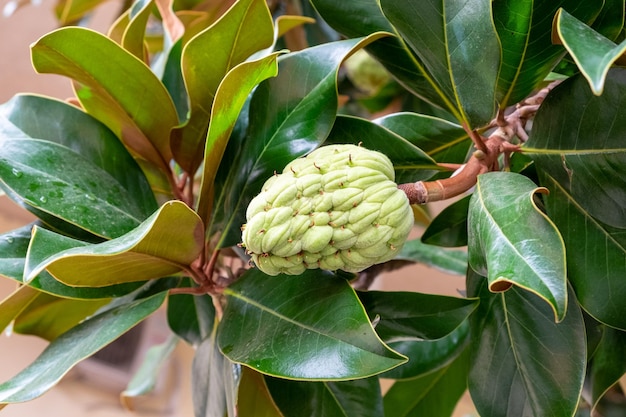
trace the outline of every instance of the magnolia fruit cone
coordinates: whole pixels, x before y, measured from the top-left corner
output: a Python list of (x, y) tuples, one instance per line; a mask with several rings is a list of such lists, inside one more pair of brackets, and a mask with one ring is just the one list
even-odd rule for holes
[(303, 158), (296, 159), (287, 165), (282, 174), (275, 175), (266, 181), (260, 194), (251, 201), (246, 214), (247, 222), (243, 227), (243, 245), (259, 269), (270, 275), (284, 274), (298, 275), (309, 269), (341, 270), (355, 272), (392, 259), (402, 247), (414, 223), (412, 210), (405, 193), (397, 188), (393, 166), (390, 160), (383, 154), (353, 145), (330, 145), (319, 148)]

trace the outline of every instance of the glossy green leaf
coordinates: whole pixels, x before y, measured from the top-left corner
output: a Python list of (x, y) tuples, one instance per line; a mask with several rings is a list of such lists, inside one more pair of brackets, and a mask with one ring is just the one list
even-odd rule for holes
[(146, 56), (146, 51), (144, 41), (148, 20), (152, 12), (153, 0), (138, 0), (129, 8), (130, 16), (129, 14), (130, 20), (123, 34), (121, 42), (122, 47), (141, 61), (144, 61)]
[(249, 114), (250, 120), (245, 141), (240, 148), (240, 153), (223, 163), (230, 167), (229, 174), (222, 192), (216, 199), (216, 212), (212, 222), (211, 232), (223, 231), (217, 247), (233, 246), (242, 240), (240, 228), (245, 221), (245, 211), (249, 202), (260, 190), (264, 182), (276, 171), (281, 171), (288, 162), (313, 150), (324, 141), (331, 129), (337, 113), (337, 73), (339, 65), (352, 52), (385, 35), (375, 34), (370, 37), (333, 42), (280, 57), (278, 76), (265, 81), (257, 87), (251, 100)]
[(224, 291), (228, 301), (218, 333), (218, 343), (223, 353), (234, 362), (241, 363), (266, 374), (293, 379), (323, 380), (344, 380), (371, 376), (399, 365), (405, 361), (404, 357), (392, 351), (378, 338), (363, 308), (349, 283), (327, 272), (319, 271), (308, 271), (299, 276), (268, 276), (254, 269), (248, 271), (236, 282)]
[[(183, 49), (181, 62), (183, 75), (190, 102), (190, 111), (187, 123), (172, 133), (172, 149), (177, 162), (192, 175), (201, 163), (208, 125), (212, 112), (211, 108), (219, 86), (229, 70), (242, 62), (256, 51), (269, 47), (273, 41), (273, 25), (266, 1), (262, 0), (239, 0), (214, 24), (190, 40)], [(239, 74), (241, 82), (247, 78)]]
[(210, 335), (206, 333), (206, 329), (211, 329), (215, 318), (215, 310), (210, 295), (195, 296), (188, 294), (174, 294), (169, 296), (167, 310), (167, 318), (170, 329), (189, 344), (193, 346), (197, 346)]
[(617, 40), (623, 29), (626, 18), (626, 0), (605, 0), (604, 5), (598, 17), (594, 21), (592, 27), (594, 30), (613, 41)]
[[(400, 83), (417, 96), (436, 106), (454, 111), (453, 106), (442, 97), (436, 87), (432, 78), (426, 71), (423, 65), (406, 44), (400, 37), (387, 37), (378, 40), (367, 46), (366, 50), (380, 62)], [(384, 16), (377, 0), (345, 0), (340, 2), (332, 0), (312, 0), (314, 7), (329, 25), (346, 36), (352, 38), (361, 37), (380, 31), (395, 33), (395, 29)]]
[(247, 367), (243, 367), (238, 393), (239, 399), (237, 405), (238, 416), (243, 417), (286, 417), (279, 410), (269, 392), (263, 375)]
[(371, 319), (375, 320), (378, 316), (376, 331), (384, 341), (407, 338), (438, 339), (444, 337), (456, 329), (472, 312), (478, 303), (474, 300), (438, 295), (412, 292), (366, 291), (358, 294)]
[(219, 350), (216, 339), (217, 321), (213, 321), (208, 328), (202, 330), (210, 335), (200, 343), (196, 350), (192, 365), (192, 396), (195, 416), (210, 417), (237, 417), (235, 406), (237, 395), (237, 391), (241, 373), (239, 366), (232, 363)]
[(170, 131), (178, 122), (176, 110), (166, 89), (160, 81), (145, 64), (103, 35), (87, 29), (76, 27), (69, 27), (56, 30), (39, 39), (32, 47), (32, 59), (35, 69), (41, 73), (54, 73), (69, 77), (81, 84), (75, 89), (78, 99), (87, 112), (105, 124), (131, 149), (139, 155), (164, 170), (168, 170), (168, 163), (172, 156), (170, 145)]
[(472, 143), (463, 127), (443, 119), (421, 114), (403, 112), (389, 115), (373, 120), (378, 124), (399, 135), (421, 149), (438, 162), (463, 164), (465, 161)]
[(497, 96), (499, 104), (503, 108), (516, 103), (523, 99), (539, 86), (561, 58), (566, 54), (563, 48), (551, 43), (552, 22), (558, 9), (562, 7), (579, 18), (586, 21), (593, 19), (601, 9), (603, 1), (573, 0), (539, 1), (500, 0), (492, 3), (494, 23), (501, 43), (502, 58), (497, 87)]
[(140, 367), (133, 376), (125, 390), (120, 394), (120, 398), (128, 410), (133, 410), (132, 402), (134, 398), (151, 393), (155, 388), (161, 373), (162, 368), (171, 358), (171, 356), (179, 341), (177, 337), (172, 335), (162, 343), (150, 347), (145, 354), (145, 357)]
[(479, 176), (475, 191), (470, 202), (468, 222), (469, 226), (469, 235), (468, 248), (470, 265), (473, 270), (488, 277), (490, 290), (496, 292), (508, 291), (513, 285), (535, 294), (548, 303), (554, 311), (555, 321), (561, 321), (565, 314), (567, 303), (567, 291), (565, 249), (562, 239), (556, 227), (546, 215), (538, 209), (533, 199), (536, 193), (544, 191), (527, 178), (519, 174), (503, 172), (493, 172)]
[(31, 235), (32, 224), (1, 234), (0, 236), (0, 276), (7, 277), (16, 280), (21, 280), (23, 274), (26, 255)]
[(491, 1), (485, 0), (453, 1), (430, 0), (418, 2), (408, 2), (404, 0), (380, 0), (382, 11), (414, 52), (422, 61), (434, 80), (442, 95), (452, 104), (453, 112), (458, 120), (466, 123), (472, 128), (477, 128), (491, 121), (495, 114), (495, 96), (500, 58), (500, 46), (491, 16)]
[(68, 147), (47, 141), (34, 139), (5, 139), (0, 147), (0, 179), (2, 187), (12, 195), (16, 195), (22, 203), (34, 208), (101, 237), (117, 237), (135, 228), (145, 217), (144, 209), (135, 197), (115, 178)]
[(419, 417), (423, 416), (436, 417), (448, 417), (452, 415), (457, 403), (467, 388), (468, 354), (466, 353), (459, 356), (454, 362), (439, 370), (417, 378), (405, 381), (396, 381), (384, 397), (384, 405), (385, 415), (397, 417)]
[(393, 163), (396, 176), (395, 181), (399, 183), (413, 182), (428, 179), (441, 170), (434, 160), (423, 151), (408, 141), (383, 127), (365, 119), (349, 116), (338, 115), (336, 121), (325, 143), (343, 143), (359, 144), (368, 149), (384, 153)]
[(198, 204), (198, 212), (202, 219), (208, 223), (212, 208), (215, 189), (215, 180), (220, 163), (222, 159), (231, 134), (234, 128), (240, 113), (250, 93), (259, 83), (268, 78), (276, 76), (278, 69), (276, 60), (278, 54), (273, 54), (255, 61), (246, 62), (237, 66), (227, 73), (218, 88), (211, 112), (211, 121), (206, 138), (205, 149), (200, 155), (204, 155), (200, 193)]
[(165, 299), (166, 293), (160, 293), (151, 297), (139, 300), (116, 308), (88, 319), (62, 335), (53, 342), (27, 367), (14, 377), (0, 385), (0, 403), (4, 404), (20, 402), (31, 400), (43, 394), (55, 385), (75, 364), (88, 357), (113, 341), (140, 322), (159, 308)]
[(69, 299), (61, 298), (44, 293), (40, 293), (36, 299), (29, 303), (27, 307), (15, 318), (13, 329), (16, 333), (31, 335), (35, 335), (49, 341), (55, 340), (58, 337), (98, 311), (103, 306), (110, 302), (110, 299), (88, 300)]
[(390, 342), (389, 346), (398, 352), (408, 357), (408, 362), (381, 375), (382, 378), (397, 379), (412, 379), (438, 370), (449, 365), (453, 361), (464, 351), (470, 341), (469, 336), (469, 325), (466, 319), (460, 326), (442, 338), (431, 340), (425, 340), (409, 339)]
[(378, 378), (367, 378), (350, 381), (330, 382), (320, 382), (294, 381), (270, 377), (266, 377), (265, 380), (273, 399), (284, 417), (324, 417), (329, 416), (346, 417), (350, 416), (369, 417), (378, 417), (383, 415), (383, 407), (381, 390)]
[(406, 260), (421, 263), (448, 273), (465, 276), (467, 268), (468, 256), (466, 251), (462, 250), (451, 250), (428, 244), (423, 243), (420, 239), (414, 239), (406, 242), (394, 259), (401, 260)]
[(525, 147), (525, 153), (532, 157), (539, 171), (544, 172), (559, 183), (585, 211), (602, 222), (615, 227), (626, 228), (626, 147), (623, 139), (626, 135), (626, 119), (623, 118), (621, 109), (626, 105), (626, 69), (620, 68), (610, 70), (605, 83), (605, 93), (600, 97), (593, 95), (585, 79), (579, 76), (562, 83), (547, 97), (536, 116), (530, 137)]
[(546, 200), (546, 210), (561, 232), (567, 249), (568, 278), (574, 288), (579, 303), (596, 320), (626, 331), (626, 321), (622, 300), (626, 299), (626, 243), (623, 229), (615, 229), (595, 220), (573, 195), (564, 188), (553, 178), (546, 175), (542, 181), (550, 191), (550, 195)]
[(60, 281), (68, 285), (79, 286), (100, 287), (115, 284), (147, 280), (173, 274), (188, 266), (199, 254), (203, 247), (203, 230), (202, 223), (195, 212), (181, 202), (172, 201), (167, 203), (158, 211), (134, 230), (118, 238), (98, 244), (86, 244), (77, 241), (76, 247), (57, 251), (54, 245), (59, 243), (66, 244), (68, 239), (40, 228), (35, 227), (29, 250), (27, 264), (25, 270), (25, 281), (28, 281), (45, 269)]
[(601, 413), (603, 411), (597, 409), (600, 401), (610, 388), (617, 384), (626, 372), (626, 332), (608, 327), (604, 327), (602, 338), (594, 355), (591, 362), (590, 375), (590, 386), (592, 407)]
[(466, 246), (468, 241), (468, 226), (467, 219), (471, 194), (453, 203), (444, 208), (431, 222), (423, 233), (421, 238), (424, 243), (446, 247), (453, 247)]
[(561, 8), (556, 17), (556, 25), (558, 36), (576, 63), (581, 72), (588, 82), (594, 94), (599, 96), (603, 93), (605, 80), (611, 66), (622, 56), (626, 53), (626, 41), (616, 44), (603, 36)]
[[(118, 138), (105, 125), (76, 107), (55, 99), (39, 95), (19, 94), (0, 106), (0, 130), (9, 125), (16, 127), (28, 137), (35, 139), (42, 139), (62, 145), (74, 151), (115, 178), (132, 196), (145, 219), (152, 214), (158, 207), (148, 181), (139, 166)], [(6, 138), (17, 138), (17, 136), (1, 135)]]
[(580, 309), (576, 303), (570, 302), (564, 319), (559, 323), (554, 323), (554, 314), (547, 304), (532, 294), (514, 287), (504, 293), (493, 293), (489, 290), (487, 279), (471, 271), (468, 275), (468, 296), (479, 296), (480, 303), (476, 313), (470, 317), (472, 336), (469, 387), (473, 401), (480, 415), (507, 417), (513, 415), (571, 417), (577, 408), (584, 378), (586, 363), (585, 329)]

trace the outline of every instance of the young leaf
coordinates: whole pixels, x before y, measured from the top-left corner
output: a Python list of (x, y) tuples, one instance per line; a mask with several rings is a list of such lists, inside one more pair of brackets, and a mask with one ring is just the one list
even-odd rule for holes
[(116, 339), (158, 309), (165, 300), (166, 293), (162, 292), (153, 296), (123, 305), (88, 319), (62, 335), (49, 345), (39, 356), (36, 360), (14, 377), (0, 385), (0, 403), (4, 404), (28, 401), (40, 396), (51, 388), (77, 363), (93, 354)]
[(376, 326), (376, 331), (384, 341), (390, 341), (396, 339), (416, 338), (425, 339), (438, 339), (444, 337), (459, 327), (463, 322), (473, 311), (476, 307), (478, 301), (438, 295), (409, 292), (368, 291), (357, 293), (372, 320), (378, 316), (379, 320)]
[(41, 228), (35, 227), (29, 249), (27, 265), (25, 271), (26, 283), (45, 269), (60, 281), (68, 285), (98, 287), (115, 284), (147, 280), (177, 273), (196, 259), (203, 247), (203, 230), (202, 223), (195, 212), (181, 202), (172, 201), (167, 203), (158, 211), (134, 230), (118, 238), (98, 244), (89, 245), (76, 241), (76, 247), (57, 251), (53, 249), (57, 243), (69, 239)]
[(559, 7), (563, 7), (579, 18), (586, 21), (591, 20), (600, 11), (603, 2), (582, 0), (525, 1), (509, 0), (503, 0), (492, 2), (494, 21), (501, 44), (502, 61), (500, 67), (498, 82), (498, 101), (502, 109), (523, 99), (539, 86), (561, 58), (565, 55), (565, 51), (560, 46), (551, 44), (551, 31), (553, 19)]
[(621, 109), (626, 106), (626, 68), (610, 69), (605, 84), (605, 93), (598, 97), (591, 92), (585, 79), (580, 76), (567, 80), (553, 90), (543, 103), (535, 118), (532, 131), (524, 150), (535, 162), (539, 171), (544, 172), (559, 183), (585, 211), (602, 222), (614, 227), (626, 228), (626, 147), (623, 139), (626, 135), (626, 119), (623, 118)]
[[(626, 41), (616, 44), (595, 31), (591, 28), (562, 9), (559, 9), (556, 18), (556, 30), (559, 38), (574, 60), (583, 75), (587, 80), (594, 94), (600, 96), (603, 92), (606, 77), (611, 66), (626, 53)], [(626, 63), (626, 58), (622, 59)]]
[(580, 309), (576, 303), (570, 301), (563, 321), (555, 324), (553, 311), (542, 301), (534, 295), (515, 287), (503, 293), (493, 293), (489, 290), (487, 279), (469, 270), (468, 277), (468, 296), (481, 298), (476, 312), (470, 319), (472, 336), (469, 387), (473, 401), (480, 415), (503, 417), (514, 415), (526, 415), (564, 417), (571, 417), (576, 409), (582, 388), (586, 364), (585, 329)]
[[(406, 359), (388, 348), (377, 336), (354, 291), (347, 282), (329, 273), (321, 271), (308, 271), (299, 276), (268, 276), (254, 269), (246, 272), (239, 280), (224, 291), (228, 301), (219, 329), (218, 342), (223, 353), (232, 361), (244, 364), (263, 373), (278, 377), (315, 380), (343, 380), (368, 377), (400, 365)], [(294, 350), (294, 339), (298, 342)]]
[(404, 260), (418, 262), (451, 274), (465, 276), (467, 268), (468, 257), (466, 251), (462, 250), (450, 250), (424, 243), (419, 239), (414, 239), (406, 242), (394, 259), (399, 260)]
[[(0, 106), (0, 126), (8, 124), (15, 126), (29, 138), (47, 140), (69, 148), (116, 179), (133, 197), (144, 218), (150, 216), (158, 207), (148, 181), (137, 163), (117, 137), (105, 125), (76, 107), (55, 99), (37, 95), (19, 94)], [(5, 134), (4, 138), (17, 138), (19, 137)]]
[[(186, 172), (193, 174), (202, 162), (202, 152), (207, 133), (207, 128), (211, 115), (211, 107), (219, 86), (230, 69), (241, 63), (255, 52), (271, 45), (273, 40), (273, 24), (266, 0), (240, 0), (235, 3), (217, 22), (191, 39), (185, 46), (182, 52), (181, 65), (190, 103), (189, 119), (185, 124), (172, 132), (172, 148), (176, 160)], [(247, 80), (240, 73), (240, 81)]]
[(500, 46), (491, 15), (491, 1), (485, 0), (453, 1), (430, 0), (418, 2), (408, 2), (404, 0), (381, 0), (380, 5), (385, 15), (424, 64), (439, 88), (442, 95), (452, 104), (455, 117), (472, 128), (477, 128), (489, 122), (495, 114), (495, 95), (500, 59)]
[(419, 148), (403, 138), (381, 126), (361, 118), (338, 115), (336, 121), (325, 143), (336, 143), (343, 144), (347, 143), (360, 144), (367, 149), (379, 151), (387, 156), (393, 163), (396, 176), (395, 183), (412, 182), (429, 179), (441, 169), (432, 158)]
[(121, 46), (141, 61), (145, 61), (146, 53), (145, 42), (144, 42), (148, 20), (152, 12), (153, 0), (136, 0), (129, 9), (130, 14), (129, 15), (130, 19), (129, 23), (125, 29), (121, 41)]
[(112, 238), (120, 236), (138, 226), (145, 217), (144, 209), (138, 199), (113, 177), (105, 171), (69, 148), (49, 141), (30, 139), (5, 139), (0, 148), (0, 185), (9, 193), (25, 204), (70, 224), (81, 228), (97, 236)]
[(167, 91), (161, 82), (144, 63), (123, 49), (113, 41), (94, 31), (77, 27), (68, 27), (56, 30), (39, 39), (32, 47), (32, 59), (35, 69), (41, 73), (53, 73), (68, 76), (81, 84), (76, 87), (77, 97), (85, 110), (106, 125), (131, 149), (139, 155), (159, 167), (165, 172), (169, 171), (168, 163), (172, 157), (170, 146), (170, 131), (178, 122), (176, 110)]
[(378, 417), (383, 415), (383, 405), (380, 384), (378, 378), (364, 378), (351, 381), (327, 382), (293, 381), (265, 376), (265, 380), (274, 401), (284, 417), (299, 417), (303, 416), (312, 417), (340, 416)]
[(447, 417), (451, 416), (457, 403), (466, 389), (467, 385), (468, 361), (467, 351), (453, 362), (440, 370), (406, 381), (396, 381), (384, 397), (384, 405), (385, 415), (397, 417), (418, 417), (422, 416), (437, 417)]
[(379, 33), (366, 38), (345, 40), (326, 44), (283, 56), (279, 60), (279, 72), (277, 77), (271, 78), (260, 84), (255, 91), (250, 106), (250, 119), (247, 137), (235, 162), (224, 161), (230, 165), (230, 175), (216, 206), (216, 211), (209, 233), (223, 231), (217, 247), (230, 247), (241, 241), (241, 226), (245, 221), (245, 211), (250, 201), (260, 190), (264, 182), (276, 171), (281, 171), (288, 162), (311, 151), (324, 141), (331, 129), (337, 113), (337, 72), (340, 64), (350, 54), (384, 35)]
[(204, 156), (200, 193), (198, 201), (198, 213), (207, 224), (212, 211), (214, 194), (215, 180), (219, 166), (224, 154), (228, 141), (237, 121), (239, 115), (250, 93), (259, 83), (268, 78), (276, 76), (278, 69), (276, 60), (278, 54), (272, 54), (256, 61), (245, 62), (232, 69), (224, 78), (218, 88), (211, 112), (211, 121), (206, 138), (205, 149), (200, 154)]
[(475, 192), (470, 202), (468, 223), (470, 228), (468, 246), (470, 267), (479, 273), (488, 276), (490, 291), (501, 292), (516, 286), (536, 294), (543, 299), (553, 308), (555, 321), (561, 321), (565, 314), (567, 303), (567, 291), (565, 249), (563, 241), (555, 225), (537, 208), (533, 199), (535, 194), (547, 190), (536, 187), (534, 183), (522, 175), (504, 172), (493, 172), (479, 176)]
[(106, 0), (62, 0), (57, 2), (55, 8), (54, 7), (55, 14), (61, 25), (67, 25), (72, 24), (78, 21), (99, 5)]

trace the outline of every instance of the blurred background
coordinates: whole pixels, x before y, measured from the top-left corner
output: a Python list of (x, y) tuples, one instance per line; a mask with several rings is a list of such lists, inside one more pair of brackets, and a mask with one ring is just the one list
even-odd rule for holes
[[(147, 348), (166, 339), (169, 333), (163, 314), (156, 314), (141, 327), (126, 336), (103, 353), (75, 368), (51, 391), (28, 403), (11, 405), (2, 410), (2, 417), (18, 417), (42, 415), (49, 417), (80, 417), (161, 416), (192, 417), (193, 413), (191, 397), (191, 363), (194, 351), (183, 343), (179, 344), (166, 367), (153, 395), (134, 401), (135, 412), (128, 411), (120, 401), (120, 395), (139, 364)], [(46, 33), (59, 27), (53, 12), (55, 1), (42, 0), (36, 4), (25, 4), (13, 11), (14, 2), (0, 0), (0, 100), (2, 104), (17, 93), (24, 92), (42, 94), (64, 99), (72, 96), (72, 90), (68, 80), (59, 76), (36, 74), (31, 65), (29, 45)], [(464, 289), (464, 278), (446, 274), (417, 264), (384, 275), (376, 281), (377, 288), (388, 290), (411, 290), (436, 294), (457, 295)], [(8, 380), (34, 360), (45, 347), (47, 343), (39, 338), (6, 333), (0, 334), (0, 382)], [(32, 219), (28, 213), (10, 201), (5, 195), (0, 200), (0, 233), (28, 224)], [(100, 5), (88, 26), (105, 33), (121, 7), (121, 0), (112, 0)], [(455, 417), (475, 415), (467, 395), (455, 411)], [(11, 280), (0, 277), (0, 301), (15, 289), (15, 283)]]

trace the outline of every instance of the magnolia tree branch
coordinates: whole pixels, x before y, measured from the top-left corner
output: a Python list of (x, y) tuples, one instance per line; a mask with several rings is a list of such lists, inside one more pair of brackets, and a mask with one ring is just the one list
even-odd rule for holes
[(411, 204), (424, 204), (429, 202), (445, 200), (459, 195), (471, 189), (476, 183), (478, 175), (491, 171), (499, 170), (498, 158), (500, 154), (504, 154), (508, 157), (512, 152), (520, 151), (520, 146), (512, 143), (511, 140), (516, 136), (523, 144), (528, 138), (525, 129), (527, 121), (532, 118), (547, 95), (560, 81), (555, 81), (532, 96), (517, 105), (514, 111), (506, 115), (501, 111), (488, 128), (496, 128), (486, 137), (482, 136), (465, 125), (463, 126), (474, 143), (476, 150), (465, 165), (460, 168), (452, 177), (433, 181), (420, 181), (413, 183), (399, 184), (398, 188), (405, 192)]

